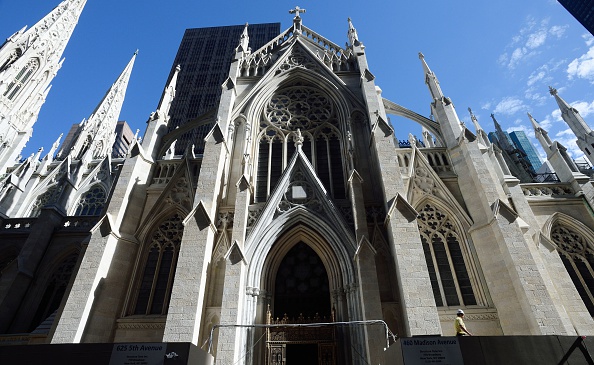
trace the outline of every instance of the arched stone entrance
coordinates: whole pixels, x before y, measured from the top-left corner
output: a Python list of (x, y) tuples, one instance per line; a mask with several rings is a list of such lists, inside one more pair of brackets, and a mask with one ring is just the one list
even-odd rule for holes
[(274, 295), (272, 317), (280, 317), (297, 318), (301, 316), (309, 318), (322, 317), (330, 318), (331, 310), (329, 285), (327, 272), (321, 260), (314, 250), (303, 242), (299, 242), (289, 250), (281, 262), (276, 274), (274, 289)]
[(336, 363), (336, 351), (337, 343), (336, 328), (332, 326), (317, 327), (295, 327), (291, 325), (305, 325), (315, 323), (329, 323), (334, 321), (327, 271), (321, 259), (313, 249), (302, 241), (294, 245), (285, 255), (281, 261), (274, 277), (274, 291), (272, 297), (272, 309), (267, 312), (267, 323), (282, 326), (267, 329), (266, 340), (267, 364), (272, 365), (309, 364), (314, 365), (318, 364), (331, 365)]
[[(302, 223), (291, 227), (267, 242), (266, 235), (275, 233), (270, 227), (254, 251), (249, 270), (248, 281), (259, 280), (259, 285), (253, 285), (260, 293), (255, 315), (255, 324), (300, 324), (345, 321), (349, 318), (358, 318), (359, 298), (353, 284), (355, 280), (353, 263), (351, 258), (354, 253), (354, 244), (348, 240), (339, 240), (336, 233), (326, 227), (312, 227)], [(313, 328), (288, 326), (270, 329), (263, 332), (255, 330), (253, 338), (257, 340), (263, 335), (265, 339), (265, 346), (262, 350), (261, 364), (327, 364), (348, 363), (350, 358), (350, 339), (354, 334), (346, 334), (351, 329), (326, 326)], [(316, 221), (315, 225), (320, 225), (320, 221)]]

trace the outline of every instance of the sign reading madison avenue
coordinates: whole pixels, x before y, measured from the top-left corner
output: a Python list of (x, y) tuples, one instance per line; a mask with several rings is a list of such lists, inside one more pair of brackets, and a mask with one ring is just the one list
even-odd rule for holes
[(403, 359), (405, 365), (424, 365), (428, 364), (451, 365), (459, 365), (463, 364), (461, 352), (459, 347), (458, 338), (454, 337), (426, 337), (422, 338), (414, 338), (401, 341)]

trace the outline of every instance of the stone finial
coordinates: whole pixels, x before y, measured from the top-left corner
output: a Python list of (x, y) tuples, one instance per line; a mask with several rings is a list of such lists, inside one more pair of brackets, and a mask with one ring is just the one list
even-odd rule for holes
[(549, 86), (549, 91), (552, 96), (558, 95), (557, 94), (557, 89), (556, 89), (551, 86)]
[(350, 17), (348, 18), (349, 28), (347, 33), (349, 41), (351, 45), (359, 45), (358, 35), (356, 30), (353, 25), (352, 22), (351, 18)]
[(293, 9), (289, 10), (290, 15), (291, 14), (295, 14), (295, 18), (300, 18), (300, 13), (306, 13), (306, 9), (303, 9), (298, 6), (297, 6)]
[(300, 129), (297, 129), (297, 131), (295, 137), (294, 136), (295, 145), (299, 150), (303, 144), (304, 138), (301, 133)]
[(422, 52), (419, 52), (418, 55), (419, 59), (424, 60), (424, 56)]
[(248, 24), (246, 21), (242, 34), (240, 38), (239, 49), (245, 52), (247, 52), (249, 49), (249, 39), (248, 28)]

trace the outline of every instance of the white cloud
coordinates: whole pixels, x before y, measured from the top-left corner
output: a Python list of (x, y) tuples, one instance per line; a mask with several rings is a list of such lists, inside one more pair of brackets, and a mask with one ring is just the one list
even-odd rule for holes
[(594, 114), (594, 101), (590, 102), (590, 103), (583, 101), (579, 101), (569, 104), (573, 107), (578, 110), (579, 114), (584, 118), (591, 114)]
[[(524, 131), (524, 132), (527, 136), (531, 138), (535, 138), (535, 135), (534, 130), (530, 125), (530, 127), (524, 124), (517, 124), (513, 127), (511, 127), (506, 130), (509, 134), (510, 133), (514, 131)], [(519, 122), (519, 119), (518, 121), (515, 122)]]
[(555, 109), (551, 114), (552, 121), (550, 122), (562, 122), (563, 120), (561, 115), (561, 111), (559, 109)]
[(513, 36), (508, 49), (513, 49), (513, 51), (507, 51), (500, 55), (498, 61), (503, 66), (513, 69), (522, 62), (538, 54), (540, 48), (546, 44), (549, 38), (554, 38), (559, 39), (566, 33), (567, 25), (562, 26), (558, 25), (549, 26), (549, 18), (545, 19), (539, 22), (533, 18), (528, 18), (523, 26), (517, 35)]
[(532, 102), (531, 104), (539, 106), (545, 105), (548, 101), (547, 95), (545, 94), (540, 93), (536, 91), (537, 89), (533, 87), (526, 90), (524, 96), (528, 101)]
[(567, 67), (567, 73), (570, 80), (574, 78), (574, 77), (588, 80), (592, 83), (594, 83), (594, 46), (591, 46), (587, 53), (571, 61)]
[(563, 130), (556, 133), (555, 136), (556, 137), (562, 137), (567, 136), (570, 138), (575, 138), (575, 136), (573, 132), (570, 128)]
[(560, 38), (564, 35), (569, 26), (567, 25), (563, 25), (565, 26), (552, 26), (549, 30), (549, 34), (550, 34), (555, 37)]
[(526, 42), (526, 47), (533, 49), (541, 46), (545, 43), (548, 34), (546, 29), (539, 29), (539, 30), (532, 34), (528, 35), (528, 38)]
[(481, 109), (486, 110), (490, 110), (492, 105), (492, 102), (490, 101), (486, 102), (485, 102), (481, 105)]
[(533, 52), (529, 53), (525, 47), (521, 47), (517, 48), (512, 52), (511, 56), (507, 65), (508, 67), (513, 69), (514, 68), (519, 64), (522, 59), (532, 54)]
[(532, 73), (529, 77), (528, 82), (527, 81), (528, 86), (531, 86), (538, 81), (543, 80), (546, 74), (546, 73), (541, 67), (539, 71), (536, 71)]
[(567, 150), (570, 156), (575, 159), (583, 156), (583, 153), (577, 145), (576, 141), (576, 137), (570, 129), (565, 130), (561, 131), (556, 134), (554, 139), (562, 145), (567, 148)]
[(498, 103), (494, 109), (494, 113), (497, 114), (512, 115), (518, 112), (527, 110), (527, 106), (523, 102), (523, 101), (517, 98), (511, 97), (506, 97)]
[(549, 115), (544, 120), (540, 121), (539, 121), (535, 118), (539, 124), (541, 128), (542, 128), (546, 131), (548, 131), (550, 129), (554, 122)]
[(587, 46), (592, 46), (594, 43), (594, 38), (591, 33), (586, 33), (582, 35), (582, 37), (584, 40)]

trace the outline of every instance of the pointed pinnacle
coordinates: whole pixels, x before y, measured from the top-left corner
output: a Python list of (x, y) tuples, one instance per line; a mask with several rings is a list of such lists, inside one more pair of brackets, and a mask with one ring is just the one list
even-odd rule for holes
[(556, 89), (551, 86), (549, 86), (549, 91), (552, 96), (556, 96), (557, 94), (557, 89)]
[(494, 122), (495, 126), (500, 128), (500, 126), (498, 122), (495, 117), (494, 113), (491, 113), (490, 116)]
[(473, 113), (470, 107), (469, 106), (468, 110), (470, 114), (471, 119), (474, 125), (476, 130), (482, 130), (481, 126), (480, 126), (476, 117)]
[(542, 128), (539, 124), (529, 112), (527, 114), (535, 131), (543, 130), (542, 129)]

